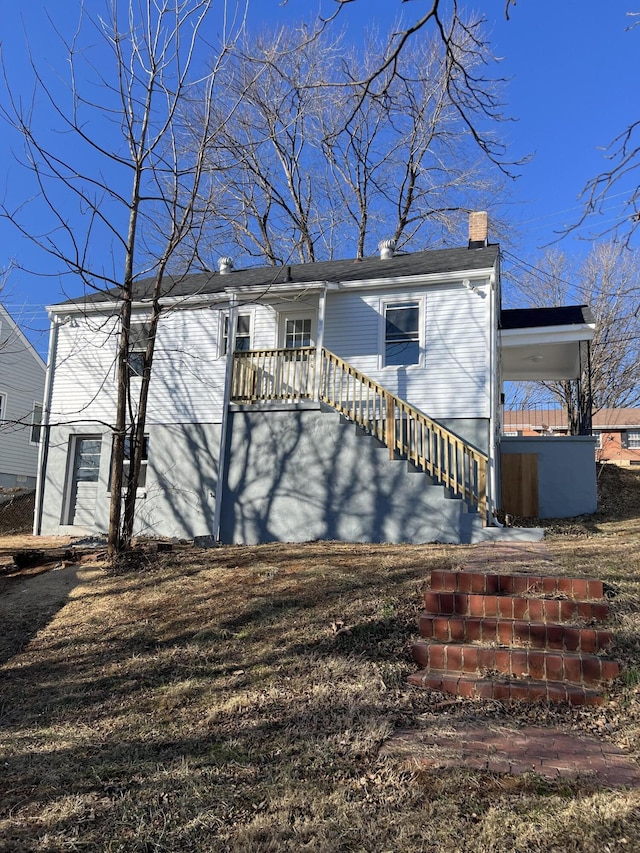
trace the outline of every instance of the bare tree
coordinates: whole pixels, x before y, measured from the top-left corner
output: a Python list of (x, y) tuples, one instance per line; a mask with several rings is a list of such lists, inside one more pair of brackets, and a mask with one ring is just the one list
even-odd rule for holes
[[(162, 298), (168, 294), (176, 279), (167, 276), (168, 265), (179, 248), (201, 228), (197, 203), (211, 127), (210, 115), (215, 81), (242, 26), (242, 18), (230, 23), (207, 74), (198, 76), (202, 34), (215, 0), (158, 0), (151, 2), (109, 0), (104, 16), (92, 18), (83, 9), (77, 31), (70, 40), (59, 35), (68, 59), (69, 77), (64, 98), (32, 58), (35, 89), (32, 104), (44, 98), (63, 139), (56, 149), (52, 133), (39, 134), (33, 109), (14, 97), (9, 73), (4, 68), (5, 100), (2, 109), (5, 119), (21, 134), (25, 148), (25, 165), (32, 171), (38, 190), (37, 199), (49, 217), (50, 227), (43, 236), (24, 225), (23, 210), (3, 207), (2, 214), (35, 243), (55, 258), (66, 272), (83, 280), (87, 293), (109, 292), (120, 323), (116, 363), (117, 405), (113, 430), (110, 516), (108, 546), (111, 557), (130, 545), (133, 532), (136, 496), (143, 453), (148, 392)], [(182, 142), (185, 132), (179, 107), (197, 87), (205, 121), (187, 153)], [(132, 319), (132, 302), (141, 295), (136, 282), (145, 278), (145, 296), (148, 306), (143, 329), (143, 351), (139, 374), (134, 371)], [(84, 230), (67, 213), (72, 209), (81, 211)], [(125, 481), (125, 458), (128, 464), (124, 502), (122, 498)], [(103, 262), (111, 252), (111, 267)]]
[[(613, 242), (594, 245), (588, 256), (581, 262), (573, 261), (558, 249), (548, 251), (534, 266), (530, 265), (517, 279), (517, 303), (533, 306), (557, 306), (565, 304), (586, 304), (592, 309), (596, 323), (595, 335), (590, 347), (590, 377), (593, 411), (637, 405), (640, 401), (640, 319), (638, 309), (638, 284), (640, 265), (634, 254)], [(561, 405), (566, 412), (569, 431), (575, 433), (581, 416), (575, 382), (542, 382), (528, 384), (519, 405), (540, 405), (549, 400)]]
[[(313, 261), (352, 251), (354, 257), (363, 258), (381, 238), (393, 238), (400, 248), (445, 242), (460, 226), (463, 211), (483, 205), (498, 197), (502, 177), (470, 135), (449, 95), (464, 58), (466, 74), (490, 59), (478, 25), (468, 24), (456, 38), (458, 62), (451, 63), (436, 37), (410, 43), (392, 67), (379, 74), (379, 87), (366, 89), (360, 79), (363, 67), (374, 70), (384, 64), (389, 42), (371, 38), (361, 52), (345, 48), (340, 37), (322, 31), (311, 38), (306, 28), (287, 28), (242, 41), (224, 72), (224, 96), (218, 97), (208, 157), (207, 196), (227, 226), (225, 234), (216, 229), (216, 239), (225, 243), (225, 251), (261, 258), (272, 264)], [(195, 103), (185, 123), (195, 128), (202, 127), (201, 108)], [(498, 103), (493, 84), (485, 83), (485, 97)]]

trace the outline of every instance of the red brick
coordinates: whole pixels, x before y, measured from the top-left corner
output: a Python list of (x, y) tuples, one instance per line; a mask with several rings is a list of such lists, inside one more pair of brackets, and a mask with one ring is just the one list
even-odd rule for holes
[(550, 681), (561, 681), (563, 677), (563, 656), (559, 654), (547, 654), (545, 659), (546, 665), (546, 678)]
[(433, 623), (434, 617), (428, 614), (422, 614), (419, 618), (418, 628), (421, 636), (427, 638), (433, 638)]
[(536, 645), (536, 637), (534, 629), (539, 627), (543, 630), (542, 639), (544, 644), (544, 625), (534, 625), (524, 620), (515, 620), (511, 623), (513, 638), (513, 643), (517, 645)]
[(510, 685), (510, 698), (515, 701), (528, 701), (529, 697), (529, 690), (526, 682), (516, 683), (515, 682)]
[(520, 676), (528, 675), (528, 654), (526, 650), (515, 649), (511, 651), (511, 671), (513, 675)]
[(548, 594), (555, 594), (557, 591), (557, 579), (554, 577), (542, 577), (542, 589), (543, 593)]
[(474, 617), (466, 618), (465, 625), (466, 639), (468, 643), (481, 640), (481, 620)]
[(565, 626), (551, 623), (546, 625), (546, 643), (548, 648), (561, 649), (563, 648), (565, 630)]
[(445, 576), (450, 573), (444, 570), (437, 570), (435, 569), (431, 571), (431, 589), (435, 591), (445, 589)]
[(528, 606), (529, 620), (532, 621), (539, 622), (543, 621), (543, 601), (540, 599), (534, 599), (529, 599), (529, 608)]
[(594, 617), (593, 605), (592, 603), (583, 601), (579, 601), (577, 604), (577, 611), (580, 619), (587, 621), (589, 621)]
[(581, 661), (580, 657), (574, 657), (570, 655), (566, 655), (564, 659), (564, 676), (565, 680), (574, 684), (581, 684), (583, 679), (582, 661)]
[(597, 693), (593, 691), (583, 691), (583, 704), (594, 706), (598, 706), (604, 704), (604, 697)]
[(498, 701), (508, 701), (510, 698), (510, 683), (497, 681), (493, 685), (493, 694), (492, 698)]
[(447, 616), (438, 616), (433, 618), (433, 637), (435, 639), (447, 642), (449, 641), (449, 620)]
[(592, 606), (593, 618), (599, 621), (603, 621), (608, 618), (610, 608), (608, 604), (602, 603), (594, 603)]
[(485, 612), (485, 596), (477, 594), (472, 594), (468, 596), (468, 611), (470, 615), (477, 616), (483, 616)]
[(546, 622), (556, 622), (560, 620), (560, 601), (556, 600), (544, 600), (544, 613)]
[(498, 597), (497, 601), (498, 615), (502, 618), (513, 619), (513, 598), (509, 595)]
[(557, 578), (557, 586), (558, 592), (563, 593), (569, 596), (573, 595), (572, 594), (572, 578), (562, 577)]
[(560, 602), (560, 613), (562, 621), (568, 621), (572, 619), (574, 615), (577, 611), (577, 602), (570, 600), (565, 600)]
[(528, 657), (528, 672), (530, 677), (537, 680), (541, 680), (545, 678), (545, 663), (544, 654), (542, 651), (534, 650), (529, 650)]
[(567, 687), (561, 683), (554, 683), (552, 684), (547, 684), (547, 696), (549, 701), (554, 702), (565, 702), (567, 699)]
[(425, 592), (424, 597), (424, 601), (425, 611), (430, 614), (439, 614), (440, 610), (440, 597), (438, 592)]
[(564, 646), (567, 651), (577, 651), (580, 647), (581, 638), (580, 629), (567, 626), (564, 630)]
[(457, 696), (459, 681), (459, 676), (455, 676), (450, 674), (444, 673), (441, 679), (441, 686), (440, 688), (442, 692), (449, 693)]
[(428, 644), (423, 642), (418, 642), (413, 644), (412, 649), (412, 655), (417, 664), (423, 668), (427, 668), (429, 664)]
[(496, 618), (484, 618), (480, 620), (481, 636), (482, 641), (486, 643), (492, 643), (497, 641), (497, 627), (499, 623)]
[(512, 595), (514, 590), (514, 577), (509, 575), (499, 575), (498, 578), (498, 582), (496, 592), (500, 593), (504, 595)]
[(580, 650), (584, 653), (594, 653), (597, 649), (597, 636), (595, 630), (585, 628), (580, 630)]
[(461, 592), (465, 592), (467, 593), (471, 591), (471, 583), (473, 575), (469, 572), (461, 572), (458, 577), (457, 591)]
[(495, 662), (495, 667), (500, 673), (508, 675), (511, 674), (511, 650), (507, 649), (496, 649), (494, 658)]
[(598, 649), (603, 649), (610, 645), (613, 639), (613, 635), (611, 631), (601, 630), (596, 630), (596, 643)]
[(471, 646), (465, 646), (463, 653), (463, 667), (465, 672), (474, 672), (478, 670), (478, 648)]
[(440, 592), (440, 607), (439, 612), (442, 614), (454, 614), (454, 592)]
[(494, 574), (486, 574), (485, 577), (485, 593), (489, 595), (495, 595), (500, 592), (501, 576)]
[(454, 597), (454, 613), (460, 615), (467, 615), (469, 612), (469, 603), (470, 595), (463, 593), (456, 593)]
[(479, 698), (488, 699), (494, 699), (494, 683), (488, 680), (487, 680), (477, 682), (476, 686), (475, 693)]
[(603, 589), (603, 585), (602, 581), (594, 580), (588, 580), (588, 597), (594, 599), (601, 599), (604, 593)]
[(466, 618), (452, 617), (449, 620), (449, 629), (451, 640), (455, 642), (463, 642), (466, 638)]
[(521, 575), (517, 576), (514, 576), (512, 584), (513, 588), (513, 592), (516, 594), (527, 594), (530, 590), (531, 580), (530, 576)]
[(475, 681), (469, 678), (461, 677), (458, 682), (457, 691), (458, 695), (462, 696), (466, 698), (470, 698), (474, 695), (475, 685)]
[(485, 574), (478, 572), (473, 572), (471, 579), (471, 592), (473, 593), (484, 594), (486, 590), (485, 583)]
[(428, 648), (428, 664), (431, 669), (444, 669), (445, 665), (445, 646), (441, 644), (431, 644)]
[(514, 623), (510, 621), (499, 621), (497, 627), (497, 636), (498, 642), (504, 645), (511, 645), (514, 641)]
[(446, 668), (449, 670), (461, 671), (463, 669), (462, 660), (462, 647), (458, 645), (449, 645), (446, 649)]
[(574, 578), (572, 585), (572, 591), (574, 598), (579, 599), (585, 599), (588, 595), (588, 581), (584, 579), (580, 579)]
[(601, 679), (601, 666), (600, 659), (594, 656), (586, 655), (582, 658), (583, 683), (590, 684), (598, 683)]
[(545, 701), (547, 698), (547, 689), (546, 685), (542, 684), (534, 684), (532, 683), (528, 685), (529, 701)]
[(498, 616), (498, 600), (497, 596), (493, 595), (484, 596), (484, 615), (489, 616)]
[(602, 676), (603, 681), (611, 681), (619, 675), (620, 666), (617, 661), (603, 659), (601, 660)]
[(491, 670), (495, 669), (495, 649), (489, 648), (478, 648), (478, 669), (484, 669)]
[(529, 601), (525, 598), (518, 597), (513, 599), (513, 616), (515, 619), (522, 620), (527, 619), (528, 607)]

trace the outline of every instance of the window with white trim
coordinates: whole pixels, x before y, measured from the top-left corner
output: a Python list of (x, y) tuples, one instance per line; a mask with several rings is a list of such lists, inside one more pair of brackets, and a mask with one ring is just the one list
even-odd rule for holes
[(298, 318), (287, 318), (285, 326), (285, 337), (284, 344), (287, 349), (294, 349), (311, 346), (312, 319), (309, 317), (302, 317)]
[(601, 431), (593, 431), (593, 436), (596, 440), (596, 449), (602, 449), (603, 445), (603, 441), (602, 440), (603, 436)]
[(627, 448), (632, 449), (640, 449), (640, 431), (627, 431)]
[(129, 335), (129, 355), (128, 359), (129, 369), (130, 376), (142, 376), (144, 369), (146, 352), (150, 329), (150, 322), (132, 321), (130, 326)]
[(41, 403), (35, 402), (33, 408), (31, 421), (30, 438), (30, 442), (33, 444), (38, 444), (40, 440), (42, 418), (43, 412), (43, 406)]
[(385, 334), (384, 343), (384, 366), (416, 365), (420, 363), (421, 348), (420, 323), (420, 300), (408, 300), (401, 302), (385, 304), (384, 309)]
[[(149, 436), (145, 435), (138, 482), (138, 489), (146, 487), (149, 439)], [(131, 449), (130, 438), (127, 434), (125, 438), (125, 444), (123, 464), (123, 489), (126, 489), (130, 466), (130, 451)], [(111, 484), (113, 473), (113, 444), (112, 446), (110, 465), (110, 480), (109, 491), (111, 491)]]
[[(251, 314), (238, 314), (236, 324), (235, 351), (247, 351), (251, 349)], [(223, 318), (221, 356), (226, 355), (228, 350), (229, 328), (229, 315), (225, 314)]]

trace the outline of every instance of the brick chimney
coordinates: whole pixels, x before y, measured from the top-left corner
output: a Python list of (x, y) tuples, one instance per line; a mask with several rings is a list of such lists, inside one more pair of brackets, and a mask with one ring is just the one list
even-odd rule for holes
[(469, 249), (486, 247), (488, 244), (488, 216), (486, 211), (472, 211), (469, 215)]

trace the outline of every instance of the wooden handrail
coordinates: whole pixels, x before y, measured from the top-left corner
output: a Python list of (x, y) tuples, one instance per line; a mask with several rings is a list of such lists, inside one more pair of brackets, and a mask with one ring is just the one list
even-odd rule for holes
[(320, 375), (316, 384), (316, 350), (313, 346), (290, 349), (253, 350), (235, 353), (231, 398), (232, 402), (255, 402), (259, 400), (280, 400), (317, 399), (335, 409), (386, 445), (392, 459), (397, 454), (428, 474), (437, 482), (462, 498), (480, 514), (483, 524), (487, 523), (487, 456), (331, 352), (323, 348), (320, 353)]

